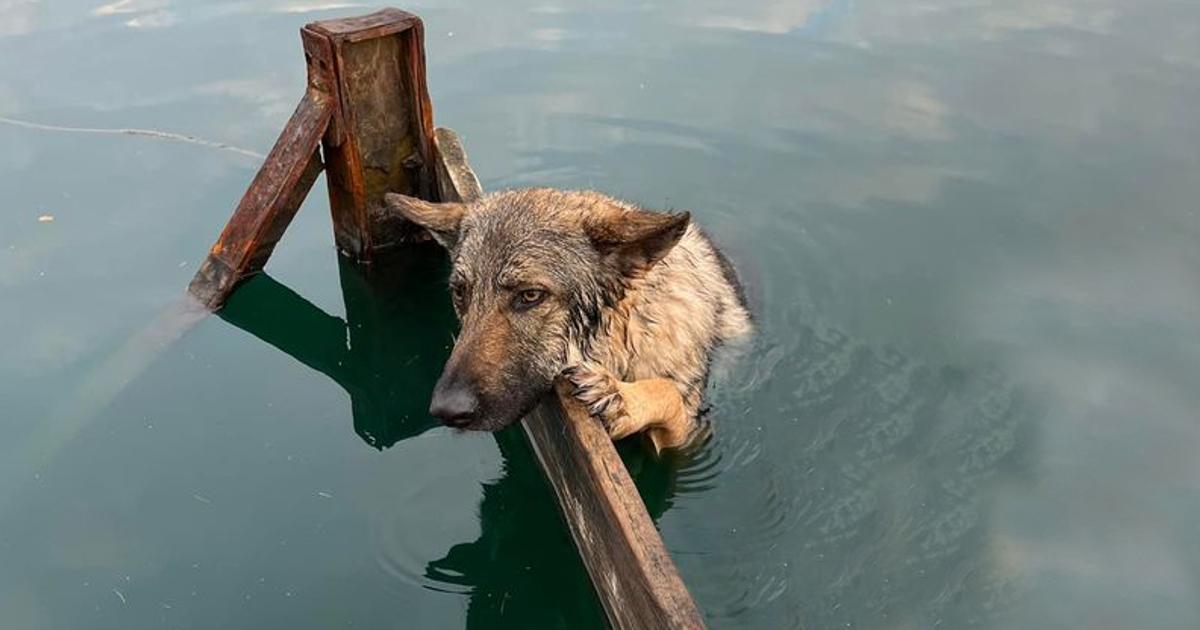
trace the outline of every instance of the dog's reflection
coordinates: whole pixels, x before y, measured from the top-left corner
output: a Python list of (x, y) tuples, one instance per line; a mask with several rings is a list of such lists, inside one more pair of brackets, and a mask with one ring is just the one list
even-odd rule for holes
[[(338, 259), (346, 320), (328, 314), (264, 273), (254, 277), (237, 290), (218, 316), (336, 381), (351, 396), (354, 430), (368, 445), (381, 450), (440, 425), (428, 415), (428, 396), (446, 359), (456, 325), (445, 287), (446, 265), (442, 252), (430, 244), (395, 252), (369, 269)], [(467, 628), (604, 628), (603, 613), (547, 485), (518, 425), (494, 434), (503, 460), (500, 478), (484, 483), (479, 513), (481, 533), (477, 540), (455, 545), (441, 559), (429, 562), (424, 573), (429, 579), (469, 590)], [(630, 443), (620, 449), (653, 519), (657, 519), (670, 505), (676, 466), (668, 459), (657, 460)]]

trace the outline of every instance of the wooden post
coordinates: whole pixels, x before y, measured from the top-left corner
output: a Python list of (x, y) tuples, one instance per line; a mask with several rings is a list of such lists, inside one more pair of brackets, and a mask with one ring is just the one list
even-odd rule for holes
[(437, 198), (432, 155), (433, 126), (431, 105), (426, 84), (423, 23), (417, 16), (394, 9), (385, 9), (367, 16), (318, 22), (304, 27), (302, 34), (309, 65), (331, 70), (338, 105), (333, 123), (323, 142), (336, 243), (341, 252), (359, 261), (369, 261), (373, 252), (423, 235), (407, 223), (390, 221), (381, 208), (385, 192), (399, 192), (427, 199)]
[[(323, 167), (326, 167), (336, 244), (343, 253), (359, 261), (369, 261), (372, 252), (406, 241), (423, 239), (413, 225), (380, 211), (383, 193), (398, 192), (436, 200), (437, 182), (433, 166), (432, 108), (426, 84), (422, 21), (416, 16), (396, 9), (385, 9), (365, 16), (316, 22), (301, 29), (309, 80), (305, 95), (189, 287), (189, 292), (211, 309), (222, 305), (238, 282), (260, 271)], [(324, 148), (324, 166), (317, 151), (318, 144)]]
[[(422, 22), (415, 16), (392, 8), (365, 16), (318, 22), (304, 27), (301, 34), (308, 65), (308, 90), (188, 289), (212, 310), (221, 308), (240, 280), (261, 270), (322, 168), (317, 144), (323, 147), (337, 247), (358, 261), (369, 261), (380, 249), (421, 239), (414, 227), (388, 211), (381, 201), (385, 192), (401, 192), (431, 200), (470, 201), (483, 194), (457, 136), (447, 128), (434, 130), (425, 77)], [(522, 423), (612, 626), (619, 629), (704, 628), (703, 621), (667, 552), (628, 473), (606, 432), (561, 390), (551, 395)]]

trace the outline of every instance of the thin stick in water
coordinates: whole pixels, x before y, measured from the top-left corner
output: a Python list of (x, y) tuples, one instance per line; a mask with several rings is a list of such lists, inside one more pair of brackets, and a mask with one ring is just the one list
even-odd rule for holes
[(257, 152), (221, 142), (208, 140), (185, 134), (150, 129), (128, 128), (93, 128), (52, 125), (26, 121), (0, 116), (0, 123), (34, 130), (92, 134), (123, 135), (138, 136), (164, 140), (183, 142), (206, 147), (229, 151), (260, 160), (266, 159), (264, 155)]

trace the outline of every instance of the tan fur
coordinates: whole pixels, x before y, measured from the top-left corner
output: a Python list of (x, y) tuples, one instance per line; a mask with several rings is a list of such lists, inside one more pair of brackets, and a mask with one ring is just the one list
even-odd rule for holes
[(633, 281), (624, 299), (610, 312), (604, 327), (586, 354), (581, 348), (570, 360), (583, 366), (571, 380), (577, 387), (577, 398), (586, 404), (598, 398), (598, 391), (607, 394), (617, 393), (624, 402), (623, 413), (592, 413), (605, 422), (614, 440), (650, 428), (649, 436), (657, 450), (681, 446), (690, 440), (696, 429), (696, 417), (703, 398), (703, 388), (714, 339), (725, 342), (751, 333), (751, 318), (734, 290), (723, 280), (719, 261), (709, 242), (692, 225), (677, 245), (643, 277)]

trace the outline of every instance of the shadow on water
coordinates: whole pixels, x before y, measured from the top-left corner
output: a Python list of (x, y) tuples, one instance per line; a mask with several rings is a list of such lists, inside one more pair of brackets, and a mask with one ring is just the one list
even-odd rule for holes
[[(446, 263), (441, 251), (429, 246), (393, 254), (369, 272), (350, 262), (338, 260), (347, 319), (329, 315), (268, 275), (261, 274), (240, 287), (219, 315), (222, 319), (282, 351), (338, 383), (351, 397), (354, 431), (367, 444), (381, 451), (439, 425), (427, 413), (428, 397), (447, 355), (456, 325), (445, 291)], [(442, 558), (429, 562), (423, 572), (426, 589), (468, 593), (466, 628), (603, 628), (603, 614), (581, 562), (558, 513), (555, 501), (519, 426), (494, 434), (502, 459), (500, 477), (482, 484), (482, 498), (478, 512), (481, 532), (477, 540), (453, 545)], [(654, 520), (670, 506), (677, 462), (656, 460), (632, 442), (619, 447)]]
[(438, 425), (427, 413), (427, 399), (447, 354), (454, 327), (453, 314), (444, 295), (444, 261), (433, 252), (425, 251), (391, 257), (375, 276), (387, 278), (387, 284), (378, 282), (351, 263), (339, 259), (339, 270), (347, 318), (329, 315), (265, 273), (256, 276), (239, 288), (218, 315), (225, 321), (248, 332), (336, 382), (351, 398), (354, 431), (369, 445), (382, 450)]

